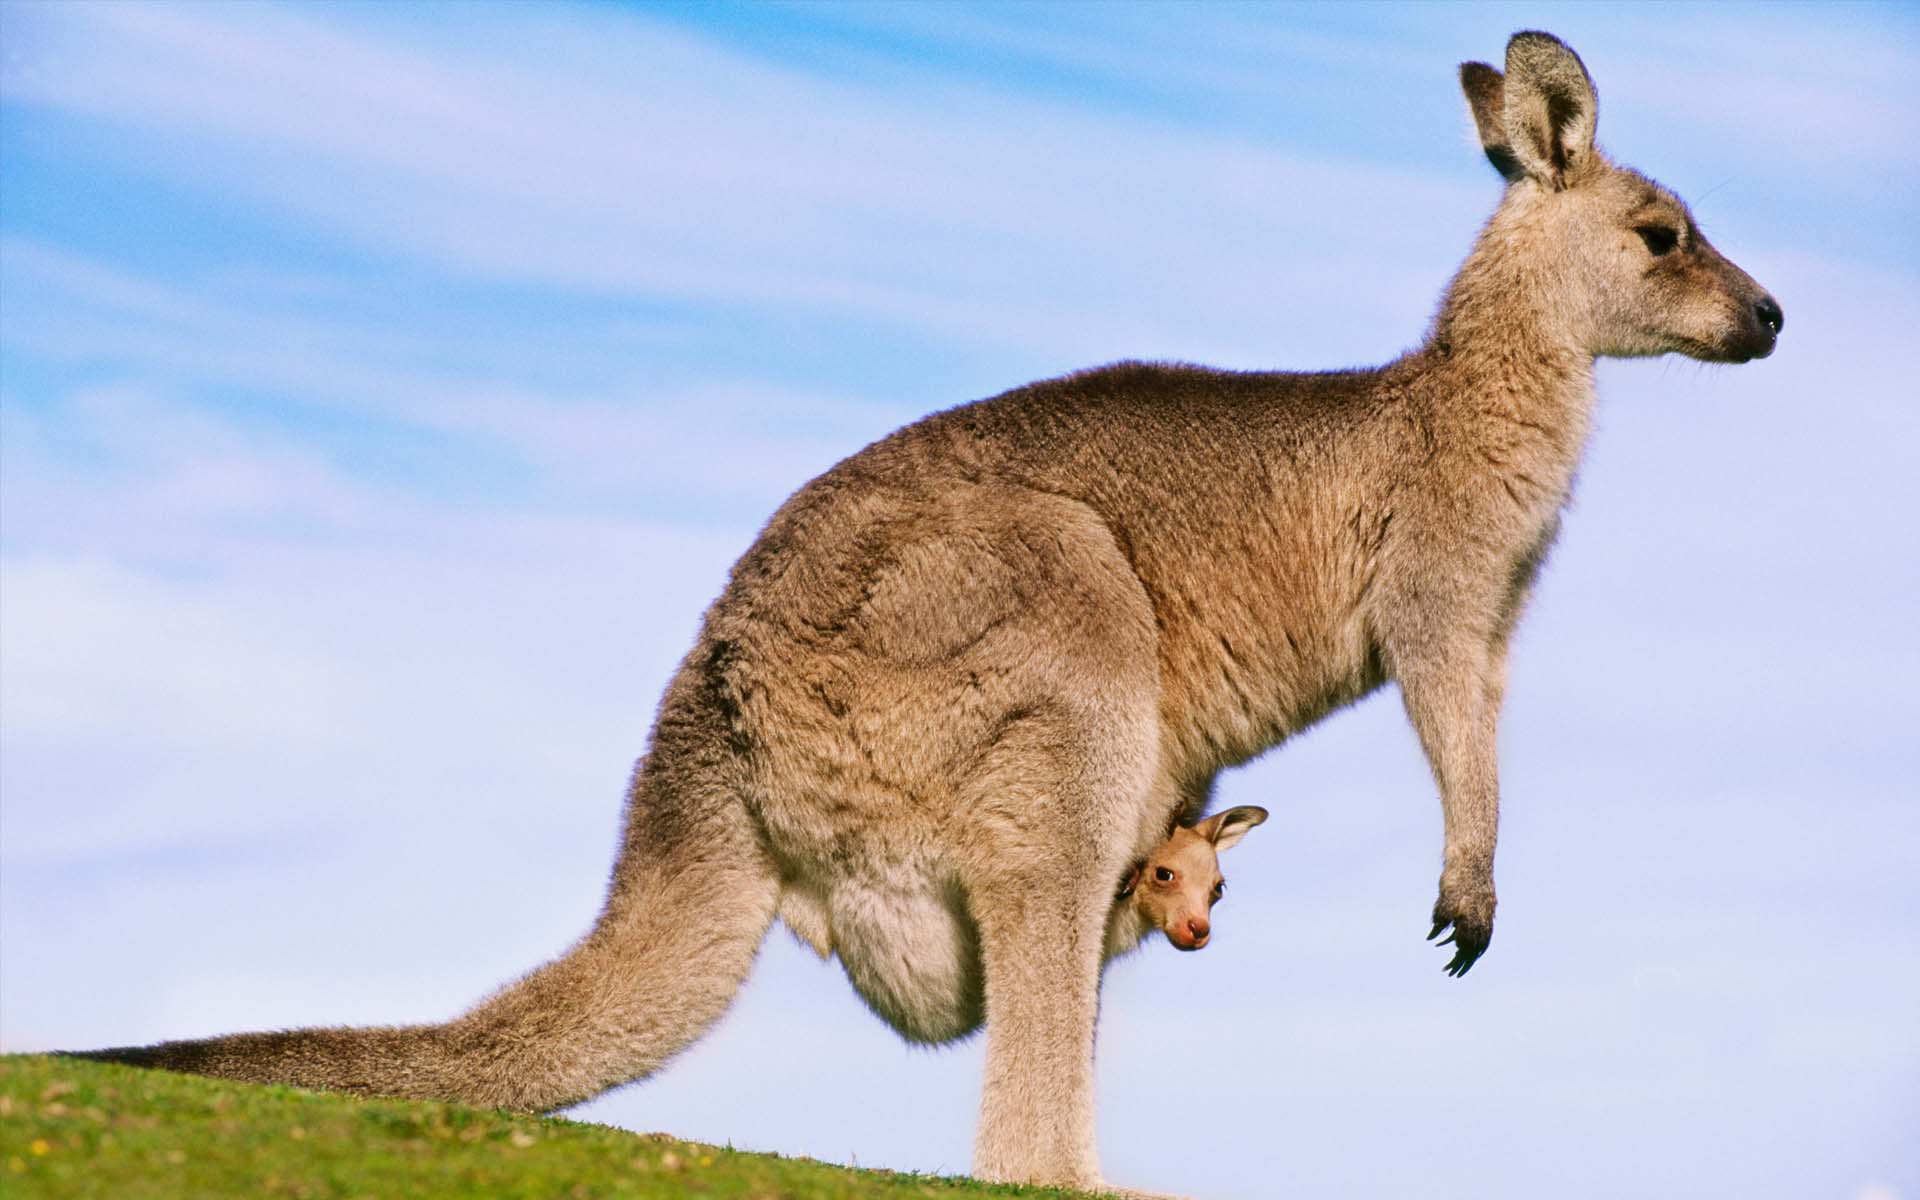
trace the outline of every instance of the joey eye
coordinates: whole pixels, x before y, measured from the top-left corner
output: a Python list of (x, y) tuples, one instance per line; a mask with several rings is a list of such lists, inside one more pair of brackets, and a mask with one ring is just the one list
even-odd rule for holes
[(1223, 896), (1226, 889), (1225, 880), (1217, 882), (1212, 892), (1212, 900), (1217, 903)]
[(1168, 868), (1163, 866), (1155, 868), (1154, 875), (1155, 879), (1160, 882), (1172, 882), (1175, 877), (1174, 872)]
[(1650, 254), (1656, 257), (1666, 256), (1676, 248), (1679, 236), (1677, 231), (1670, 227), (1659, 225), (1637, 226), (1634, 231), (1640, 236)]

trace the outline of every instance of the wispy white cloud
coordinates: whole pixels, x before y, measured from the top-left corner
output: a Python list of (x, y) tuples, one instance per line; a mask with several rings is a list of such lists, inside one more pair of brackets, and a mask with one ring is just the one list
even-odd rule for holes
[[(323, 470), (352, 471), (316, 446), (239, 430), (200, 411), (189, 398), (212, 388), (240, 387), (265, 398), (264, 415), (278, 402), (437, 438), (441, 453), (458, 457), (463, 447), (530, 471), (545, 504), (571, 496), (611, 500), (701, 495), (711, 502), (746, 501), (769, 511), (787, 491), (849, 451), (915, 414), (920, 405), (883, 407), (826, 392), (722, 375), (655, 378), (644, 358), (602, 365), (603, 382), (565, 387), (505, 378), (490, 363), (453, 367), (466, 334), (445, 345), (419, 329), (409, 344), (377, 321), (314, 308), (304, 292), (291, 304), (271, 293), (281, 286), (193, 288), (160, 282), (21, 238), (0, 241), (9, 287), (38, 301), (9, 322), (6, 342), (12, 350), (118, 377), (169, 381), (162, 389), (90, 388), (64, 398), (14, 396), (7, 414), (13, 503), (13, 536), (57, 527), (34, 519), (43, 500), (31, 485), (54, 455), (46, 431), (59, 426), (59, 442), (138, 476), (166, 470), (180, 489), (238, 485), (234, 472), (248, 468), (262, 487), (283, 491)], [(343, 492), (308, 495), (302, 518), (336, 523), (351, 518)], [(177, 492), (139, 506), (156, 526), (180, 515)], [(70, 539), (96, 502), (81, 494), (56, 526)], [(226, 516), (256, 522), (274, 516), (267, 495)], [(246, 454), (282, 456), (243, 469)], [(110, 520), (88, 528), (113, 538)], [(624, 332), (611, 341), (631, 352)]]
[[(5, 435), (8, 554), (0, 560), (0, 711), (4, 711), (5, 856), (16, 865), (284, 835), (318, 823), (355, 839), (374, 829), (389, 806), (479, 819), (526, 809), (528, 797), (557, 789), (597, 817), (615, 810), (619, 777), (638, 748), (655, 690), (689, 641), (695, 620), (743, 541), (741, 532), (701, 533), (652, 521), (586, 512), (487, 509), (353, 476), (285, 433), (262, 432), (127, 388), (77, 394), (58, 414), (58, 428), (31, 412), (8, 408)], [(461, 776), (475, 729), (519, 729), (515, 766), (495, 756), (483, 779)]]
[(1920, 100), (1920, 83), (1910, 69), (1919, 32), (1895, 9), (1861, 10), (1864, 21), (1805, 21), (1803, 10), (1752, 8), (1738, 21), (1728, 22), (1709, 4), (1675, 10), (1665, 38), (1635, 39), (1605, 62), (1608, 96), (1619, 95), (1622, 104), (1665, 123), (1675, 120), (1735, 142), (1750, 159), (1784, 158), (1827, 170), (1868, 168), (1911, 178), (1920, 171), (1920, 146), (1897, 133)]
[[(427, 55), (288, 10), (97, 6), (47, 17), (27, 56), (2, 77), (9, 101), (93, 118), (159, 140), (149, 168), (242, 196), (380, 246), (485, 275), (739, 303), (805, 305), (1019, 345), (1040, 342), (1092, 354), (1249, 352), (1290, 336), (1277, 322), (1299, 322), (1356, 354), (1411, 341), (1446, 262), (1395, 218), (1409, 208), (1461, 212), (1462, 237), (1492, 189), (1391, 168), (1278, 154), (1258, 146), (1074, 110), (1013, 102), (979, 88), (909, 99), (779, 70), (642, 21), (594, 17), (577, 29), (539, 27), (540, 55), (460, 44)], [(1340, 280), (1362, 245), (1429, 266), (1409, 273), (1398, 327), (1364, 340), (1344, 331)], [(1140, 186), (1148, 178), (1182, 180), (1179, 189)], [(529, 61), (569, 63), (567, 72), (534, 69)]]
[[(1340, 112), (1372, 114), (1371, 97), (1334, 86), (1292, 120), (1275, 107), (1290, 77), (1305, 73), (1320, 81), (1385, 73), (1449, 84), (1457, 59), (1498, 61), (1509, 32), (1541, 21), (1539, 11), (1522, 4), (1453, 3), (1402, 9), (1391, 22), (1328, 22), (1325, 28), (1305, 28), (1244, 5), (1196, 8), (1171, 27), (1150, 5), (1080, 6), (1065, 15), (1023, 10), (1018, 4), (950, 5), (928, 12), (893, 6), (800, 5), (815, 22), (794, 21), (792, 31), (884, 73), (888, 59), (862, 47), (871, 34), (930, 50), (919, 79), (891, 77), (902, 85), (1000, 72), (1009, 87), (1024, 87), (1036, 97), (1096, 94), (1117, 106), (1165, 111), (1174, 99), (1184, 125), (1246, 125), (1256, 115), (1281, 141), (1325, 141)], [(1749, 8), (1735, 21), (1711, 4), (1667, 5), (1655, 39), (1615, 19), (1604, 5), (1561, 6), (1547, 24), (1577, 47), (1604, 81), (1606, 107), (1657, 117), (1666, 135), (1708, 133), (1747, 156), (1842, 156), (1857, 164), (1899, 161), (1911, 172), (1920, 162), (1913, 147), (1893, 134), (1920, 93), (1908, 70), (1916, 30), (1894, 9), (1855, 8), (1862, 20), (1807, 23), (1801, 13)], [(1347, 153), (1368, 158), (1392, 143), (1391, 130), (1373, 128), (1362, 142), (1333, 135)], [(1755, 77), (1766, 79), (1762, 111), (1756, 111)]]

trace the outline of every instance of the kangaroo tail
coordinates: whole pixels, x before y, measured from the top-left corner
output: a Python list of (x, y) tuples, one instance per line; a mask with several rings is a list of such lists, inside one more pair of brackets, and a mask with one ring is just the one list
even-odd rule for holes
[(732, 758), (711, 721), (688, 721), (670, 692), (652, 748), (635, 773), (628, 800), (626, 830), (606, 905), (594, 928), (571, 949), (448, 1023), (397, 1027), (319, 1028), (253, 1033), (77, 1053), (81, 1057), (241, 1080), (536, 1111), (564, 1107), (651, 1072), (717, 1022), (748, 973), (776, 909), (780, 884), (740, 793), (726, 782)]

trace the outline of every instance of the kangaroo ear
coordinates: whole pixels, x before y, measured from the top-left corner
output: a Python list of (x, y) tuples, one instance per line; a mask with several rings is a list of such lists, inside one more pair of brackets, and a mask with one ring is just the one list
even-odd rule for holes
[(1496, 170), (1510, 182), (1520, 179), (1524, 174), (1508, 142), (1504, 124), (1504, 81), (1500, 72), (1486, 63), (1468, 61), (1460, 66), (1460, 78), (1483, 150)]
[(1237, 843), (1254, 827), (1264, 822), (1269, 817), (1266, 809), (1255, 806), (1239, 806), (1221, 812), (1205, 819), (1194, 826), (1195, 832), (1208, 839), (1217, 851), (1226, 849)]
[(1582, 61), (1569, 47), (1548, 33), (1529, 31), (1514, 34), (1508, 45), (1503, 89), (1502, 122), (1509, 148), (1523, 174), (1555, 191), (1565, 189), (1594, 157), (1593, 139), (1597, 118), (1597, 94)]

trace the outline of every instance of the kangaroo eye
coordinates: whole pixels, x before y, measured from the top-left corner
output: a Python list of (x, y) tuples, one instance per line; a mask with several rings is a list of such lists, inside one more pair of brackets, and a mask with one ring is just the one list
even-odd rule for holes
[(1174, 872), (1170, 869), (1164, 866), (1155, 868), (1155, 879), (1161, 882), (1171, 882), (1174, 878)]
[(1226, 889), (1225, 881), (1221, 881), (1215, 885), (1212, 894), (1213, 901), (1217, 902), (1222, 898)]
[(1656, 225), (1637, 226), (1634, 231), (1640, 236), (1649, 252), (1656, 257), (1665, 256), (1676, 248), (1679, 236), (1676, 230), (1669, 227)]

